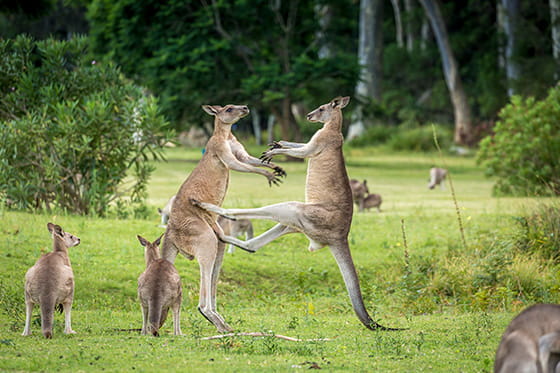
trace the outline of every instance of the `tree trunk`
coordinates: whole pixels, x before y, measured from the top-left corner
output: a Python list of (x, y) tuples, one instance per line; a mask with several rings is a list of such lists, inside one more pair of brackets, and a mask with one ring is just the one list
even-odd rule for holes
[(262, 134), (260, 124), (260, 115), (258, 110), (253, 110), (252, 113), (251, 118), (252, 116), (252, 122), (253, 130), (255, 137), (256, 145), (261, 145), (262, 141)]
[(560, 4), (559, 0), (549, 0), (551, 18), (551, 22), (552, 44), (553, 56), (556, 62), (555, 78), (557, 81), (560, 77), (560, 14)]
[(404, 0), (405, 16), (405, 21), (406, 43), (406, 48), (408, 52), (412, 52), (416, 41), (416, 37), (414, 27), (413, 11), (414, 9), (413, 0)]
[[(360, 78), (356, 86), (355, 92), (356, 96), (370, 99), (381, 100), (382, 65), (383, 47), (382, 22), (383, 24), (382, 9), (382, 0), (360, 0), (359, 36), (358, 60), (360, 65)], [(364, 132), (366, 126), (363, 120), (362, 109), (359, 104), (352, 118), (352, 123), (349, 128), (347, 138), (348, 139), (359, 136)]]
[(519, 0), (501, 0), (501, 7), (499, 11), (498, 17), (503, 23), (499, 26), (506, 38), (505, 42), (504, 57), (506, 77), (508, 84), (508, 95), (512, 96), (515, 92), (514, 86), (520, 75), (520, 70), (518, 62), (516, 61), (517, 39), (517, 26), (519, 15)]
[(392, 4), (395, 21), (396, 35), (397, 44), (401, 49), (404, 45), (403, 36), (403, 30), (401, 18), (401, 13), (400, 9), (399, 0), (391, 0), (391, 4)]
[(282, 99), (280, 104), (280, 108), (274, 107), (271, 110), (276, 120), (280, 126), (280, 129), (282, 140), (300, 142), (302, 141), (302, 135), (291, 110), (292, 101), (288, 96)]
[(332, 10), (330, 5), (326, 4), (317, 4), (314, 8), (318, 21), (319, 27), (315, 34), (315, 37), (319, 45), (318, 56), (320, 59), (329, 58), (332, 56), (331, 46), (327, 37), (326, 36), (326, 31), (329, 26), (331, 22), (332, 16)]
[(449, 41), (445, 24), (438, 5), (437, 0), (419, 0), (424, 8), (429, 19), (440, 51), (446, 84), (447, 84), (454, 110), (455, 129), (454, 138), (455, 143), (464, 145), (468, 145), (472, 138), (472, 132), (471, 113), (459, 73), (458, 65), (454, 57)]

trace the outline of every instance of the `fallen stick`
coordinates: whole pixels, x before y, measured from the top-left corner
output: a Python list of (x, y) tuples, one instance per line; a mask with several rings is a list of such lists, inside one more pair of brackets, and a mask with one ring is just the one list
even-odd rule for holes
[(302, 339), (275, 334), (271, 334), (259, 332), (241, 332), (239, 333), (231, 333), (200, 338), (202, 340), (211, 340), (224, 338), (238, 336), (266, 337), (273, 337), (290, 341), (297, 342), (301, 342), (324, 341), (329, 341), (333, 339), (328, 338), (306, 339)]

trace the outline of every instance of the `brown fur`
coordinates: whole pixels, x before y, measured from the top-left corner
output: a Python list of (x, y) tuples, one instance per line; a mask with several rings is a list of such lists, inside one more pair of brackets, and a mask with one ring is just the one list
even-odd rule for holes
[(526, 309), (511, 321), (503, 335), (496, 353), (494, 368), (494, 373), (552, 373), (560, 371), (560, 305), (550, 304), (539, 304)]
[(355, 179), (350, 179), (350, 185), (352, 193), (352, 198), (354, 202), (359, 209), (359, 211), (362, 211), (361, 203), (365, 197), (369, 194), (369, 191), (366, 180), (363, 181), (363, 183)]
[(48, 339), (52, 338), (52, 330), (55, 306), (61, 304), (65, 314), (65, 328), (64, 333), (69, 334), (75, 333), (71, 327), (71, 310), (74, 292), (74, 277), (68, 254), (68, 248), (76, 246), (80, 243), (80, 239), (62, 230), (60, 226), (48, 222), (47, 227), (53, 238), (53, 251), (42, 256), (27, 272), (25, 276), (25, 287), (26, 321), (23, 336), (31, 335), (30, 327), (32, 312), (35, 304), (39, 304), (41, 311), (41, 326), (43, 335)]
[(222, 240), (250, 251), (255, 251), (278, 237), (289, 233), (300, 232), (305, 234), (309, 240), (309, 251), (317, 250), (328, 245), (342, 274), (355, 311), (360, 321), (370, 329), (388, 329), (375, 322), (369, 315), (364, 305), (357, 275), (348, 245), (348, 235), (352, 221), (353, 205), (352, 194), (342, 151), (343, 139), (342, 132), (342, 109), (349, 103), (349, 97), (337, 97), (327, 104), (321, 106), (307, 115), (308, 121), (324, 123), (323, 128), (317, 131), (307, 144), (301, 144), (282, 141), (275, 142), (269, 150), (264, 153), (262, 159), (267, 162), (275, 155), (285, 155), (300, 158), (309, 158), (306, 187), (306, 202), (286, 202), (254, 209), (223, 209), (218, 206), (191, 199), (194, 205), (230, 218), (267, 219), (280, 223), (263, 234), (245, 242), (232, 237), (220, 236)]
[[(216, 286), (224, 254), (225, 244), (217, 239), (216, 233), (221, 233), (221, 229), (216, 222), (216, 214), (198, 208), (189, 203), (189, 198), (194, 198), (220, 206), (225, 197), (229, 181), (229, 170), (257, 173), (265, 176), (270, 184), (277, 184), (285, 173), (281, 168), (274, 165), (262, 165), (259, 160), (249, 155), (231, 132), (231, 125), (249, 113), (249, 109), (245, 106), (228, 105), (224, 107), (204, 105), (203, 109), (209, 114), (215, 116), (214, 132), (207, 144), (205, 153), (199, 163), (179, 189), (172, 207), (162, 246), (162, 257), (173, 263), (179, 252), (189, 259), (197, 258), (200, 268), (200, 286), (199, 311), (223, 333), (233, 330), (216, 311)], [(256, 166), (265, 166), (273, 169), (274, 173), (262, 169)]]
[(141, 333), (144, 335), (150, 333), (155, 336), (159, 336), (159, 329), (163, 324), (169, 309), (172, 308), (174, 328), (174, 335), (181, 335), (180, 322), (180, 311), (182, 299), (182, 293), (181, 280), (178, 272), (173, 264), (166, 260), (161, 258), (159, 248), (161, 236), (156, 240), (152, 244), (141, 236), (137, 236), (138, 240), (145, 249), (145, 254), (146, 270), (138, 277), (138, 296), (141, 304), (143, 317), (143, 324)]
[(377, 194), (367, 194), (360, 202), (360, 211), (367, 210), (371, 208), (377, 208), (378, 212), (382, 212), (381, 211), (380, 207), (382, 203), (382, 199), (381, 195)]

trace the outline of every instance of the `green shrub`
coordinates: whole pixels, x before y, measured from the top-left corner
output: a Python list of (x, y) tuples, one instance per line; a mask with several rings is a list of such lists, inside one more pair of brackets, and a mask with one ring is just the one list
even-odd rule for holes
[[(389, 147), (396, 151), (433, 151), (437, 150), (434, 141), (434, 134), (432, 126), (422, 126), (410, 129), (401, 129), (392, 135), (388, 142)], [(449, 128), (438, 125), (435, 126), (439, 145), (442, 149), (447, 149), (451, 146), (453, 137), (452, 130)]]
[(548, 98), (538, 101), (533, 98), (524, 99), (518, 96), (512, 97), (511, 102), (502, 109), (499, 115), (500, 119), (496, 125), (494, 136), (487, 137), (481, 141), (478, 159), (486, 169), (488, 176), (497, 176), (497, 181), (494, 187), (494, 193), (500, 195), (533, 196), (560, 195), (560, 163), (558, 157), (560, 150), (560, 97), (560, 85), (549, 91)]
[(557, 263), (560, 259), (560, 208), (556, 205), (549, 206), (544, 205), (528, 216), (522, 217), (517, 219), (521, 226), (520, 232), (518, 236), (516, 245), (519, 250), (523, 252), (527, 252), (537, 254), (546, 259), (554, 259)]
[(375, 145), (383, 144), (387, 142), (391, 137), (394, 132), (398, 131), (398, 127), (392, 126), (379, 125), (375, 125), (366, 129), (365, 133), (362, 136), (352, 139), (349, 144), (355, 147), (361, 147)]
[(88, 59), (86, 39), (81, 37), (68, 41), (36, 41), (24, 36), (15, 39), (0, 41), (0, 69), (7, 73), (1, 75), (0, 81), (3, 98), (0, 102), (0, 193), (12, 207), (37, 210), (57, 208), (74, 213), (104, 215), (111, 202), (121, 199), (141, 203), (145, 196), (145, 190), (152, 168), (147, 161), (151, 158), (159, 158), (163, 146), (171, 134), (166, 131), (167, 124), (160, 113), (155, 99), (124, 78), (117, 68), (109, 64), (99, 64)]

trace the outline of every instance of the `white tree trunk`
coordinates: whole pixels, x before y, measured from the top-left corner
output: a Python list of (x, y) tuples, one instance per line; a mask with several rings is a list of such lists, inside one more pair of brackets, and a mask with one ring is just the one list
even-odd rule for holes
[(416, 37), (414, 28), (414, 24), (412, 18), (414, 7), (412, 0), (404, 0), (404, 4), (406, 17), (405, 27), (406, 33), (406, 47), (408, 52), (412, 52), (416, 41)]
[(559, 76), (560, 58), (560, 4), (559, 0), (549, 0), (550, 10), (551, 16), (552, 44), (553, 56), (556, 62), (556, 68), (555, 77), (557, 81), (560, 77)]
[(332, 12), (331, 7), (327, 4), (317, 4), (314, 8), (316, 16), (318, 20), (319, 27), (315, 33), (315, 37), (319, 45), (318, 56), (321, 59), (328, 58), (332, 56), (331, 48), (327, 39), (325, 35), (326, 30), (331, 22), (332, 16)]
[(515, 55), (517, 47), (517, 22), (519, 15), (519, 0), (501, 0), (503, 14), (501, 16), (503, 20), (502, 30), (506, 38), (505, 45), (505, 64), (506, 76), (508, 83), (508, 95), (512, 96), (515, 92), (514, 86), (520, 75), (520, 68)]
[(253, 131), (255, 136), (255, 140), (257, 145), (261, 145), (262, 141), (262, 135), (260, 125), (260, 115), (257, 109), (251, 112)]
[(391, 0), (391, 4), (392, 4), (395, 21), (396, 35), (397, 44), (401, 49), (404, 45), (403, 34), (403, 30), (401, 18), (401, 13), (400, 9), (399, 0)]
[(440, 51), (444, 73), (445, 80), (449, 91), (454, 110), (455, 128), (454, 141), (459, 144), (468, 144), (472, 137), (472, 131), (471, 114), (467, 99), (459, 73), (458, 65), (455, 59), (450, 45), (446, 28), (437, 0), (419, 0), (424, 8), (429, 19)]

